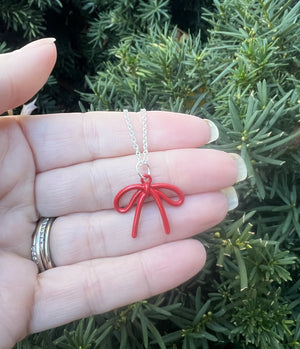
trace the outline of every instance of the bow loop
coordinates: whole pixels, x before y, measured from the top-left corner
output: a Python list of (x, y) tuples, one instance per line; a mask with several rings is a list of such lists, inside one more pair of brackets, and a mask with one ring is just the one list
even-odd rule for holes
[[(156, 189), (157, 194), (166, 202), (170, 205), (175, 206), (181, 206), (184, 201), (184, 195), (182, 191), (177, 187), (173, 185), (169, 184), (161, 183), (157, 183), (159, 184), (153, 184), (152, 189)], [(178, 199), (173, 199), (167, 196), (166, 194), (159, 190), (160, 189), (167, 189), (173, 192), (177, 195)]]
[[(129, 211), (133, 206), (138, 199), (141, 193), (142, 191), (143, 193), (143, 185), (141, 184), (137, 184), (135, 185), (131, 185), (127, 186), (120, 191), (116, 196), (114, 200), (114, 206), (117, 211), (121, 213), (125, 213)], [(121, 207), (120, 205), (120, 201), (123, 196), (128, 192), (132, 190), (136, 190), (136, 191), (133, 195), (128, 203), (125, 207)]]

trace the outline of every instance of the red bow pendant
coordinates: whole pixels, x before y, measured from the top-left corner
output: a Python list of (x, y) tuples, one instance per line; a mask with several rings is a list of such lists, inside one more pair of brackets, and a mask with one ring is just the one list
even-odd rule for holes
[[(180, 206), (184, 201), (184, 195), (182, 191), (178, 188), (176, 186), (165, 183), (158, 183), (152, 184), (152, 178), (149, 174), (145, 174), (141, 179), (141, 184), (135, 184), (127, 186), (120, 191), (116, 196), (114, 200), (114, 206), (117, 211), (121, 213), (127, 213), (137, 201), (137, 204), (133, 223), (132, 232), (132, 237), (135, 238), (137, 234), (138, 225), (142, 207), (144, 200), (151, 195), (154, 199), (159, 209), (162, 219), (166, 235), (170, 233), (170, 229), (168, 219), (165, 210), (163, 206), (162, 200), (173, 206)], [(122, 196), (132, 190), (136, 190), (126, 207), (120, 207), (119, 202)], [(178, 200), (173, 200), (163, 193), (160, 189), (167, 189), (172, 191), (176, 193), (178, 197)]]

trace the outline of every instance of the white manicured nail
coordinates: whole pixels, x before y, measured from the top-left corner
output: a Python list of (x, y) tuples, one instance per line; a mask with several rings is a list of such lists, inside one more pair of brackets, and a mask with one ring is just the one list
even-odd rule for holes
[(208, 123), (208, 124), (210, 128), (210, 136), (208, 142), (209, 143), (213, 142), (218, 139), (219, 135), (219, 131), (216, 125), (211, 120), (207, 119), (204, 120)]
[(222, 190), (221, 191), (225, 196), (227, 200), (228, 207), (228, 211), (235, 209), (238, 205), (238, 197), (236, 192), (234, 188), (233, 187), (229, 187)]
[(242, 157), (235, 153), (230, 153), (229, 155), (232, 157), (235, 162), (237, 166), (238, 171), (237, 176), (236, 182), (239, 182), (245, 180), (247, 176), (247, 168), (245, 162)]
[(30, 49), (46, 45), (49, 45), (55, 42), (56, 40), (55, 38), (51, 37), (49, 38), (45, 38), (36, 40), (31, 42), (22, 48), (23, 49)]

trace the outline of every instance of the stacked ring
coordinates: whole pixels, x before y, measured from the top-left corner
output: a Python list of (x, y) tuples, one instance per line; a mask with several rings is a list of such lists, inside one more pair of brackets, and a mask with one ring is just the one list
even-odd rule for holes
[(55, 219), (56, 218), (42, 217), (38, 222), (35, 230), (33, 236), (33, 244), (31, 249), (32, 259), (37, 265), (40, 273), (54, 267), (55, 266), (51, 259), (49, 240), (49, 236), (51, 227)]

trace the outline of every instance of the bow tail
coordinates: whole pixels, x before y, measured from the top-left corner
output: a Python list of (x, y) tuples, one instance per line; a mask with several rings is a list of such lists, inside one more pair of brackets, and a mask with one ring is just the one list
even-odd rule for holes
[(166, 235), (170, 233), (170, 228), (167, 216), (162, 201), (160, 197), (156, 191), (157, 190), (149, 189), (151, 190), (151, 194), (153, 197), (159, 209), (162, 219)]
[(139, 222), (140, 216), (142, 208), (142, 206), (146, 197), (147, 197), (146, 193), (142, 192), (139, 197), (138, 200), (136, 208), (135, 213), (132, 230), (132, 237), (136, 239), (137, 233)]

